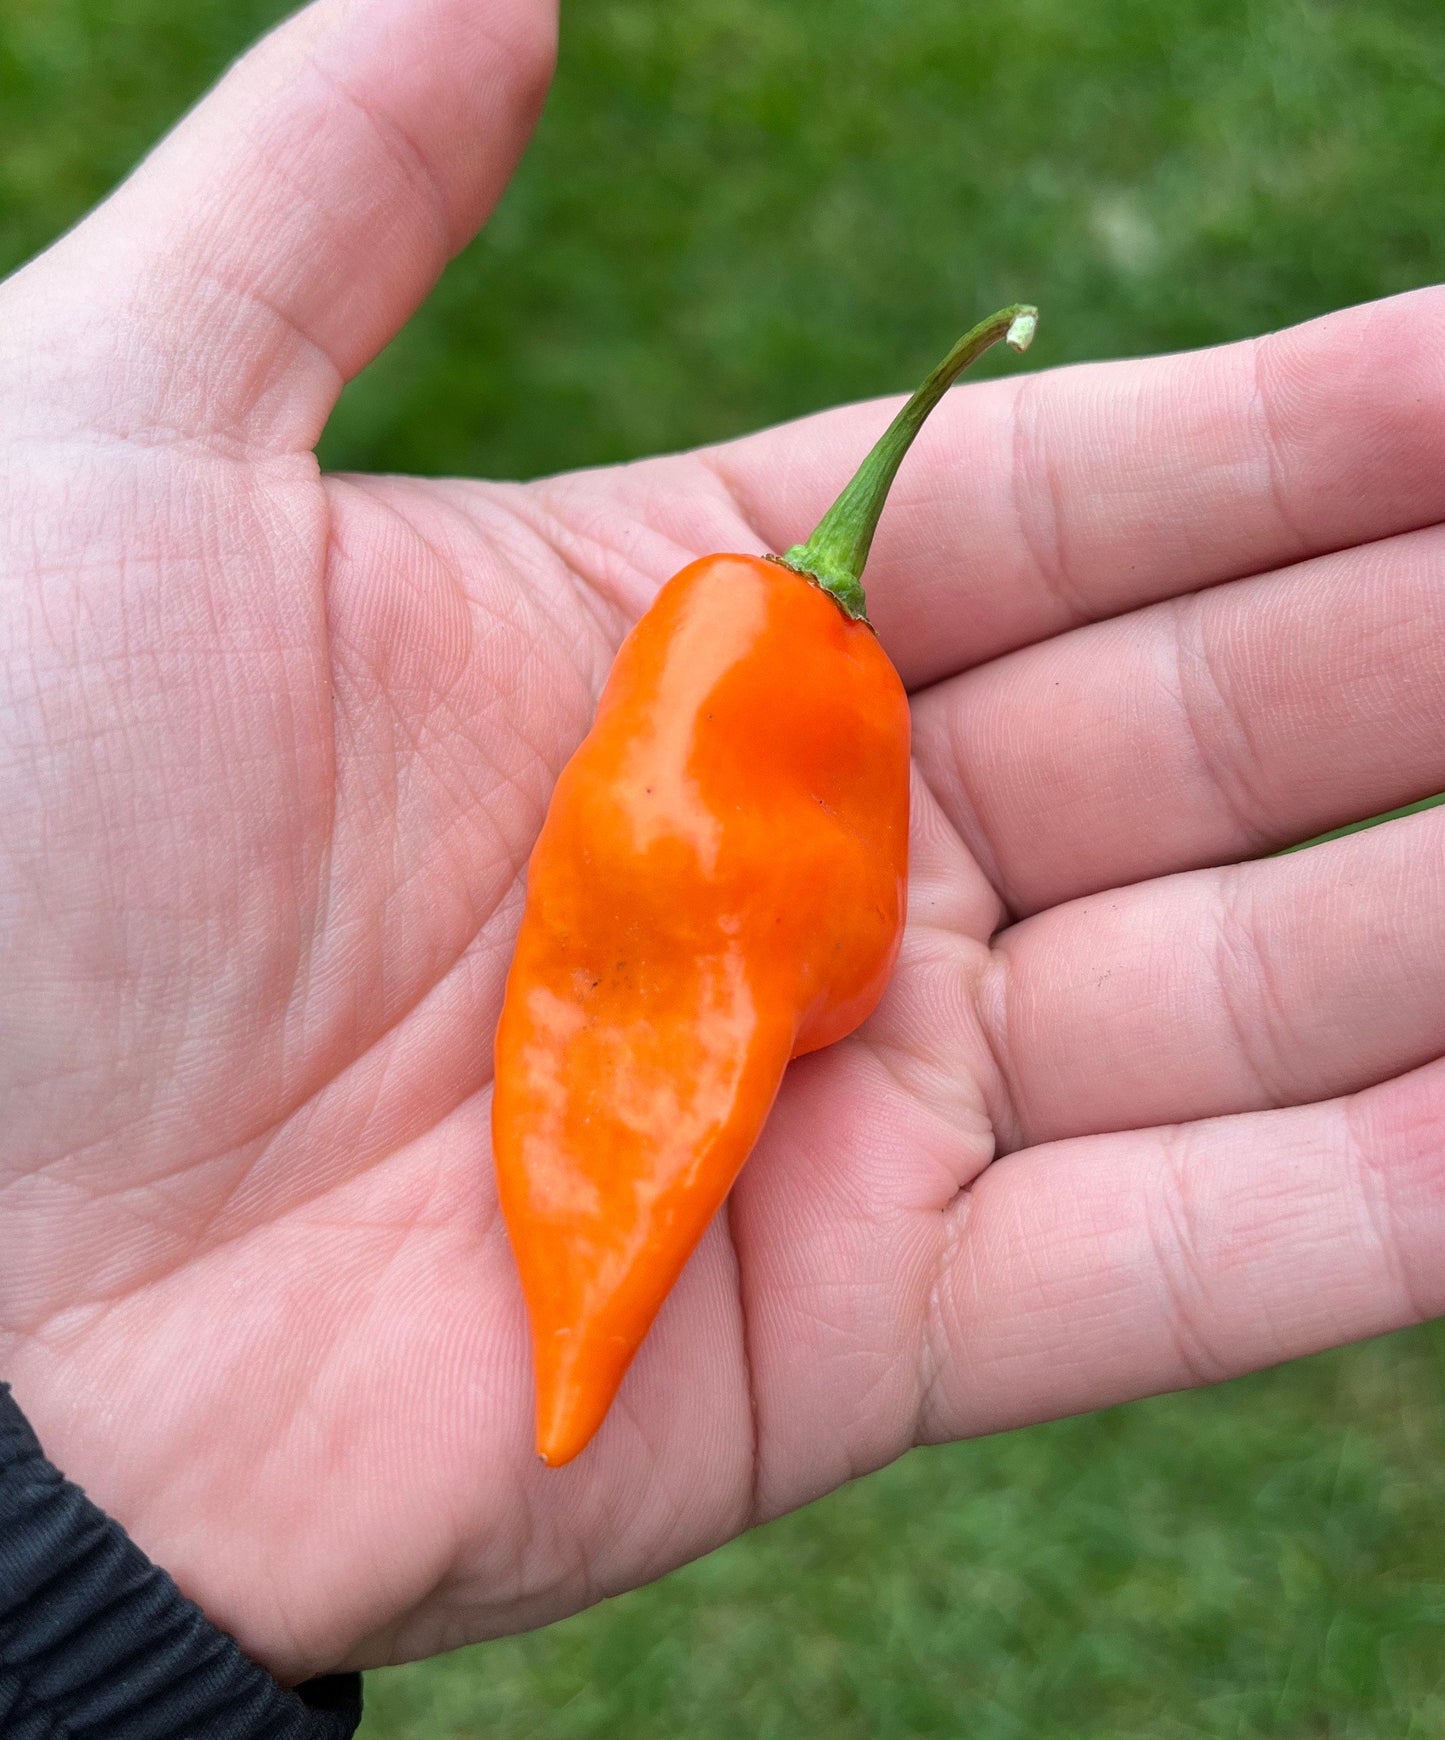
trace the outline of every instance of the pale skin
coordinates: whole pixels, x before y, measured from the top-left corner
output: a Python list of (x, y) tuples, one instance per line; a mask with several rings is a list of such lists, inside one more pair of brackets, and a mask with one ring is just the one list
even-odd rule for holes
[(1445, 809), (1281, 859), (1271, 849), (1445, 786), (1445, 297), (1429, 290), (1204, 354), (1007, 378), (952, 393), (904, 466), (866, 578), (875, 624), (915, 697), (916, 764), (911, 926), (886, 1003), (859, 1034), (791, 1070), (763, 1141), (664, 1311), (594, 1446), (558, 1472), (532, 1456), (526, 1326), (489, 1168), (490, 1047), (531, 841), (623, 633), (670, 572), (705, 551), (783, 549), (806, 535), (891, 410), (859, 405), (705, 452), (527, 486), (320, 475), (312, 448), (341, 385), (392, 336), (494, 203), (524, 144), (551, 70), (553, 20), (539, 0), (323, 0), (258, 47), (94, 216), (0, 289), (0, 818), (0, 1365), (48, 1449), (220, 1623), (281, 1677), (411, 1657), (545, 1621), (651, 1577), (910, 1448), (1217, 1379), (1441, 1313), (1445, 1284)]

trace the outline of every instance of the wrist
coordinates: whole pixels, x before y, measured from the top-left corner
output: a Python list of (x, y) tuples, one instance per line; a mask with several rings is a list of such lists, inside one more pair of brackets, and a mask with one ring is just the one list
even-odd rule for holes
[(347, 1740), (361, 1718), (360, 1676), (334, 1675), (287, 1691), (205, 1616), (120, 1528), (49, 1462), (5, 1383), (0, 1382), (0, 1731), (10, 1740), (49, 1740), (54, 1734), (109, 1740), (171, 1740), (198, 1733), (247, 1740)]

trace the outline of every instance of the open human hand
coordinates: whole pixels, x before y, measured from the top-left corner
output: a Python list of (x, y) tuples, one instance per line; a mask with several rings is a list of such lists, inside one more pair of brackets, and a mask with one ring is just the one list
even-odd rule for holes
[(912, 921), (888, 998), (858, 1035), (791, 1068), (763, 1141), (657, 1323), (595, 1445), (558, 1472), (534, 1460), (526, 1324), (490, 1175), (490, 1050), (531, 841), (623, 634), (667, 575), (704, 551), (783, 549), (808, 531), (886, 419), (883, 406), (852, 407), (704, 452), (525, 486), (320, 475), (312, 449), (339, 389), (397, 329), (496, 198), (524, 141), (551, 68), (552, 20), (541, 0), (322, 0), (262, 44), (98, 212), (0, 290), (4, 598), (0, 600), (0, 1363), (50, 1453), (249, 1651), (284, 1677), (411, 1657), (546, 1620), (654, 1575), (909, 1448), (1223, 1377), (1445, 1310), (1445, 809), (1281, 859), (1261, 853), (1445, 786), (1445, 299), (1425, 291), (1221, 351), (978, 384), (953, 393), (907, 462), (868, 571), (875, 624), (916, 699)]

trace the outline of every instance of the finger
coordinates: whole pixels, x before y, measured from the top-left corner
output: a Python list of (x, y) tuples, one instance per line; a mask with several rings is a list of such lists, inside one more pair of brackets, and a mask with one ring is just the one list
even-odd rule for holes
[(1059, 637), (937, 686), (914, 701), (916, 755), (946, 814), (988, 866), (1016, 914), (1170, 871), (1254, 855), (1428, 796), (1445, 787), (1445, 701), (1440, 649), (1445, 640), (1445, 529), (1429, 529), (1215, 589)]
[[(870, 615), (911, 687), (1073, 626), (1223, 580), (1431, 523), (1445, 513), (1445, 473), (1437, 461), (1445, 426), (1445, 291), (1430, 289), (1347, 310), (1262, 339), (1192, 354), (1075, 368), (962, 387), (940, 405), (905, 464), (880, 527), (866, 578)], [(888, 404), (855, 406), (765, 432), (707, 454), (761, 542), (779, 551), (806, 536), (887, 421)]]
[(553, 0), (317, 0), (249, 52), (105, 204), (11, 286), (20, 311), (14, 343), (73, 386), (82, 403), (129, 433), (154, 427), (280, 445), (313, 443), (340, 388), (399, 330), (449, 258), (472, 236), (499, 195), (528, 136), (551, 70), (554, 28)]
[(1445, 1313), (1445, 1065), (1436, 1064), (1350, 1099), (1164, 1129), (1078, 1139), (1021, 1152), (991, 1167), (950, 1212), (952, 1244), (940, 1278), (932, 1322), (933, 1380), (920, 1415), (920, 1437), (935, 1440), (991, 1431), (1224, 1378)]
[(1216, 871), (1196, 872), (1084, 899), (1025, 920), (1001, 934), (980, 997), (1014, 1117), (1010, 1145), (1312, 1102), (1377, 1083), (1445, 1054), (1445, 811), (1435, 810), (1298, 854)]

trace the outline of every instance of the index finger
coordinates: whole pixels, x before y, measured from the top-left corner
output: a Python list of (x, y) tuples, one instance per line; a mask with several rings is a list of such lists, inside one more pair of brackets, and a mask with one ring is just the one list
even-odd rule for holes
[[(954, 390), (934, 414), (899, 476), (865, 575), (870, 615), (910, 687), (918, 687), (1021, 645), (1173, 595), (1433, 523), (1445, 514), (1445, 473), (1437, 463), (1445, 417), (1445, 291), (1432, 288), (1345, 310), (1269, 336), (1205, 351), (1003, 378)], [(892, 412), (889, 404), (855, 405), (766, 431), (706, 454), (762, 541), (779, 551), (806, 537)]]

